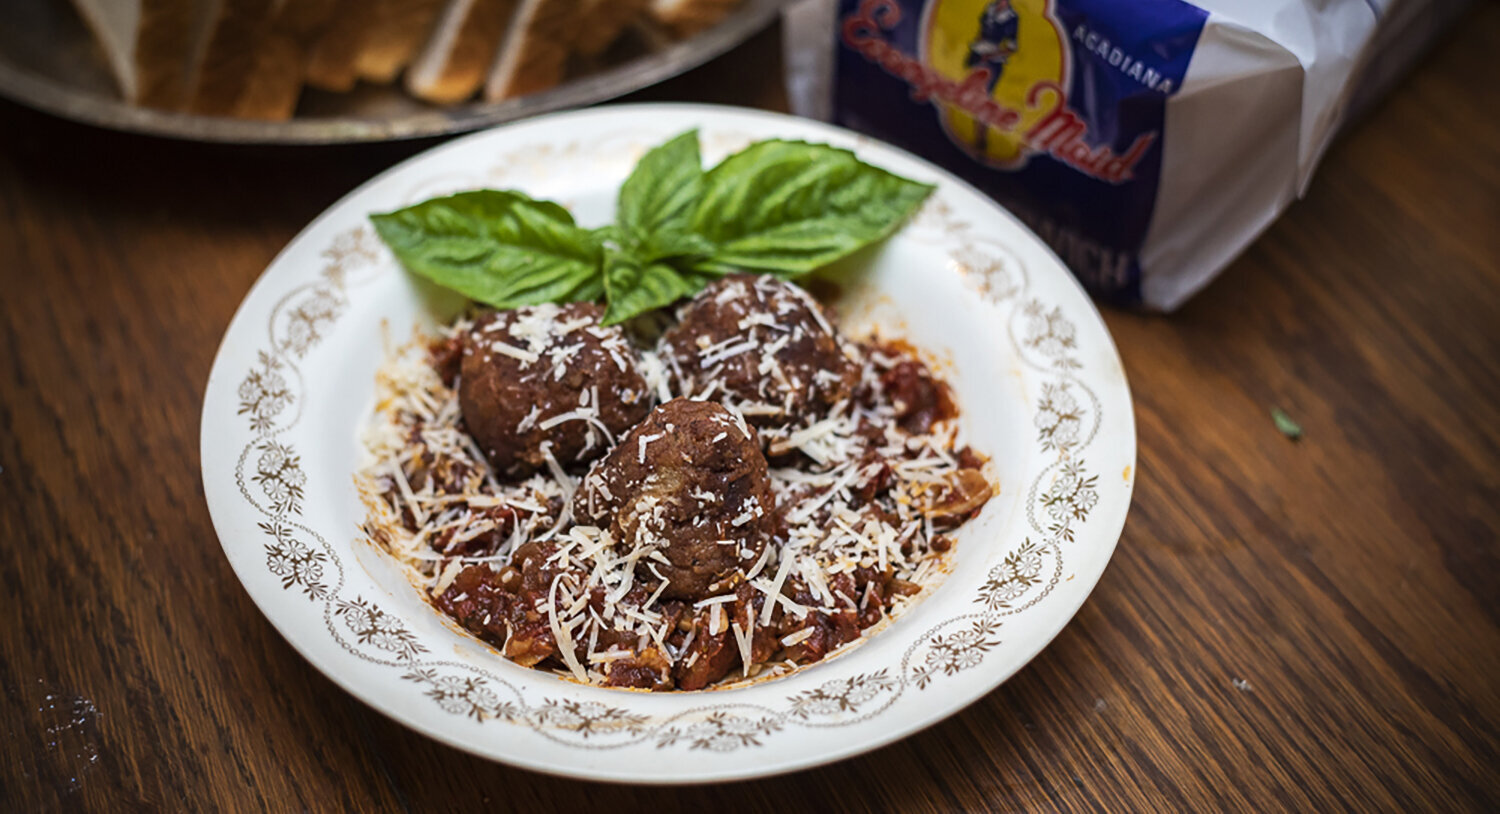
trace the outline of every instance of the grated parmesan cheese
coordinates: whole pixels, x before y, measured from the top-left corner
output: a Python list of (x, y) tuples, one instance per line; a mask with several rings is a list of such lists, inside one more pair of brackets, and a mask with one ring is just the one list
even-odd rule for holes
[(496, 339), (488, 339), (484, 344), (485, 349), (516, 359), (527, 365), (537, 362), (540, 358), (539, 354), (509, 344)]
[[(675, 670), (699, 658), (691, 649), (702, 627), (714, 634), (733, 632), (741, 661), (741, 676), (780, 674), (798, 666), (789, 662), (750, 664), (756, 627), (770, 625), (778, 610), (794, 619), (854, 606), (863, 614), (873, 602), (895, 615), (914, 601), (911, 596), (877, 598), (876, 583), (866, 579), (858, 599), (830, 590), (831, 578), (863, 568), (925, 586), (942, 575), (945, 561), (931, 546), (938, 533), (927, 507), (956, 470), (960, 433), (955, 421), (912, 436), (899, 427), (895, 408), (883, 396), (882, 374), (906, 358), (877, 348), (844, 345), (845, 354), (859, 365), (861, 396), (834, 405), (816, 420), (758, 428), (773, 457), (796, 451), (807, 458), (801, 466), (769, 470), (776, 509), (787, 519), (784, 536), (765, 545), (741, 578), (766, 598), (760, 612), (730, 619), (739, 577), (691, 607), (701, 623), (679, 635), (657, 606), (668, 586), (657, 564), (667, 564), (659, 504), (640, 504), (635, 539), (616, 541), (599, 526), (574, 523), (571, 497), (580, 484), (562, 468), (548, 443), (541, 448), (547, 469), (520, 483), (500, 483), (463, 425), (456, 393), (438, 378), (420, 341), (396, 349), (378, 373), (376, 419), (360, 435), (372, 463), (355, 479), (368, 510), (363, 529), (398, 560), (414, 582), (436, 597), (448, 590), (465, 565), (482, 562), (499, 569), (529, 540), (551, 545), (547, 568), (561, 569), (536, 607), (545, 615), (567, 675), (582, 682), (606, 682), (609, 663), (657, 649)], [(747, 416), (779, 418), (789, 406), (727, 398), (716, 380), (728, 361), (749, 353), (766, 381), (803, 388), (831, 384), (828, 371), (813, 372), (808, 382), (793, 380), (774, 356), (801, 335), (762, 312), (740, 318), (741, 334), (699, 349), (709, 382), (692, 396), (720, 400), (731, 412), (714, 444), (736, 430), (751, 438)], [(584, 319), (557, 324), (555, 308), (535, 310), (509, 326), (514, 345), (486, 336), (483, 344), (499, 354), (557, 365), (576, 355), (580, 346), (561, 339), (576, 330), (598, 331)], [(535, 404), (516, 431), (549, 431), (573, 421), (585, 422), (590, 446), (602, 437), (607, 449), (617, 442), (599, 420), (600, 394), (594, 388), (580, 393), (576, 409), (546, 418)], [(678, 382), (688, 382), (673, 360), (647, 351), (639, 360), (649, 391), (636, 397), (672, 399), (670, 365)], [(614, 331), (600, 337), (617, 365), (625, 365), (633, 352)], [(747, 503), (737, 516), (719, 521), (740, 528), (773, 507)], [(496, 506), (514, 511), (505, 540), (485, 539), (500, 526)], [(722, 502), (723, 496), (697, 489), (690, 495), (701, 512)], [(784, 648), (804, 642), (815, 631), (811, 624), (779, 640)], [(609, 630), (625, 642), (600, 652), (597, 642)], [(591, 475), (581, 485), (609, 498), (606, 484)], [(640, 438), (635, 453), (641, 464), (657, 435)], [(471, 328), (462, 321), (443, 330), (449, 339)], [(810, 608), (790, 598), (804, 589), (814, 600)], [(606, 601), (597, 611), (589, 601), (601, 589)], [(459, 556), (483, 538), (484, 549)], [(866, 490), (880, 476), (877, 498)], [(819, 327), (832, 333), (816, 307)], [(737, 549), (743, 563), (754, 553)], [(507, 644), (515, 632), (504, 622)]]
[(814, 627), (808, 626), (784, 637), (779, 641), (785, 646), (790, 647), (800, 643), (811, 637), (815, 631)]

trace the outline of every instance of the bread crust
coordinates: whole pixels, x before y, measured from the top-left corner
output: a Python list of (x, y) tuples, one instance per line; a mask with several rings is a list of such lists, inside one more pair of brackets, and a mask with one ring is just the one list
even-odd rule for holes
[(189, 43), (197, 10), (194, 0), (138, 0), (139, 14), (134, 31), (111, 31), (110, 15), (102, 5), (125, 0), (74, 0), (73, 4), (103, 50), (121, 95), (127, 102), (153, 108), (178, 109), (184, 104), (187, 92), (186, 77)]
[(406, 85), (408, 91), (419, 98), (438, 104), (457, 103), (471, 98), (484, 82), (486, 74), (513, 15), (515, 7), (513, 0), (473, 0), (455, 36), (448, 42), (440, 42), (442, 32), (435, 30), (418, 62), (421, 69), (408, 71)]
[(197, 74), (188, 109), (194, 112), (209, 115), (230, 115), (257, 66), (257, 51), (271, 29), (273, 0), (224, 0), (219, 18), (214, 25)]
[(578, 31), (582, 26), (582, 0), (522, 0), (509, 29), (485, 84), (484, 95), (486, 101), (497, 101), (541, 91), (557, 85), (565, 76), (568, 58)]
[(371, 11), (377, 19), (356, 61), (356, 71), (361, 79), (380, 84), (390, 84), (410, 62), (425, 43), (443, 5), (443, 0), (381, 0), (372, 5)]
[(667, 29), (675, 36), (681, 38), (689, 37), (713, 27), (726, 18), (741, 4), (742, 0), (653, 0), (649, 11), (652, 18)]
[(585, 0), (583, 12), (584, 21), (588, 24), (579, 26), (573, 49), (580, 55), (591, 58), (599, 56), (615, 42), (626, 28), (645, 14), (651, 0)]
[(305, 80), (309, 86), (329, 91), (346, 92), (353, 88), (357, 80), (356, 61), (374, 24), (374, 19), (369, 13), (369, 0), (340, 0), (328, 24), (310, 46), (307, 57)]

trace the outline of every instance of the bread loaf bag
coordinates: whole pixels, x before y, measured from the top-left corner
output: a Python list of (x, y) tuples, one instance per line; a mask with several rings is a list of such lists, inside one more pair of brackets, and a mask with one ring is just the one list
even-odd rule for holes
[(1115, 303), (1173, 310), (1214, 277), (1302, 193), (1354, 99), (1371, 97), (1408, 66), (1465, 4), (1460, 0), (904, 0), (810, 0), (790, 12), (788, 61), (794, 109), (871, 134), (928, 158), (967, 179), (1027, 222), (1095, 294)]

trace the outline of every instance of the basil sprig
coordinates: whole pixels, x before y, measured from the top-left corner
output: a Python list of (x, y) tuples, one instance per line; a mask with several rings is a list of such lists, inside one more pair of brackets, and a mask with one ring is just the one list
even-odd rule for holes
[(370, 216), (378, 233), (408, 269), (470, 298), (502, 309), (544, 303), (598, 299), (604, 292), (600, 271), (605, 255), (605, 243), (595, 234), (576, 225), (567, 210), (551, 202), (537, 201), (514, 191), (478, 190), (433, 199), (390, 213)]
[(909, 180), (859, 161), (851, 152), (821, 144), (778, 140), (759, 141), (704, 172), (696, 131), (685, 132), (645, 154), (620, 189), (615, 224), (592, 230), (579, 227), (563, 207), (513, 191), (479, 190), (433, 199), (400, 210), (370, 216), (376, 230), (407, 269), (472, 299), (502, 309), (541, 303), (604, 299), (607, 305), (604, 324), (614, 324), (690, 296), (724, 274), (746, 270), (795, 280), (887, 236), (931, 193), (933, 186)]

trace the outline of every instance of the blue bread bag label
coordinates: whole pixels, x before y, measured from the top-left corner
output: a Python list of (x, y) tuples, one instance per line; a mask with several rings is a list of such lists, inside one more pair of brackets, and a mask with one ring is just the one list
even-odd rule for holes
[(1181, 84), (1208, 13), (1179, 0), (841, 0), (835, 107), (839, 124), (877, 136), (925, 157), (965, 178), (1025, 220), (1059, 255), (1094, 294), (1130, 306), (1141, 302), (1139, 254), (1154, 208), (1162, 162), (1165, 103)]

